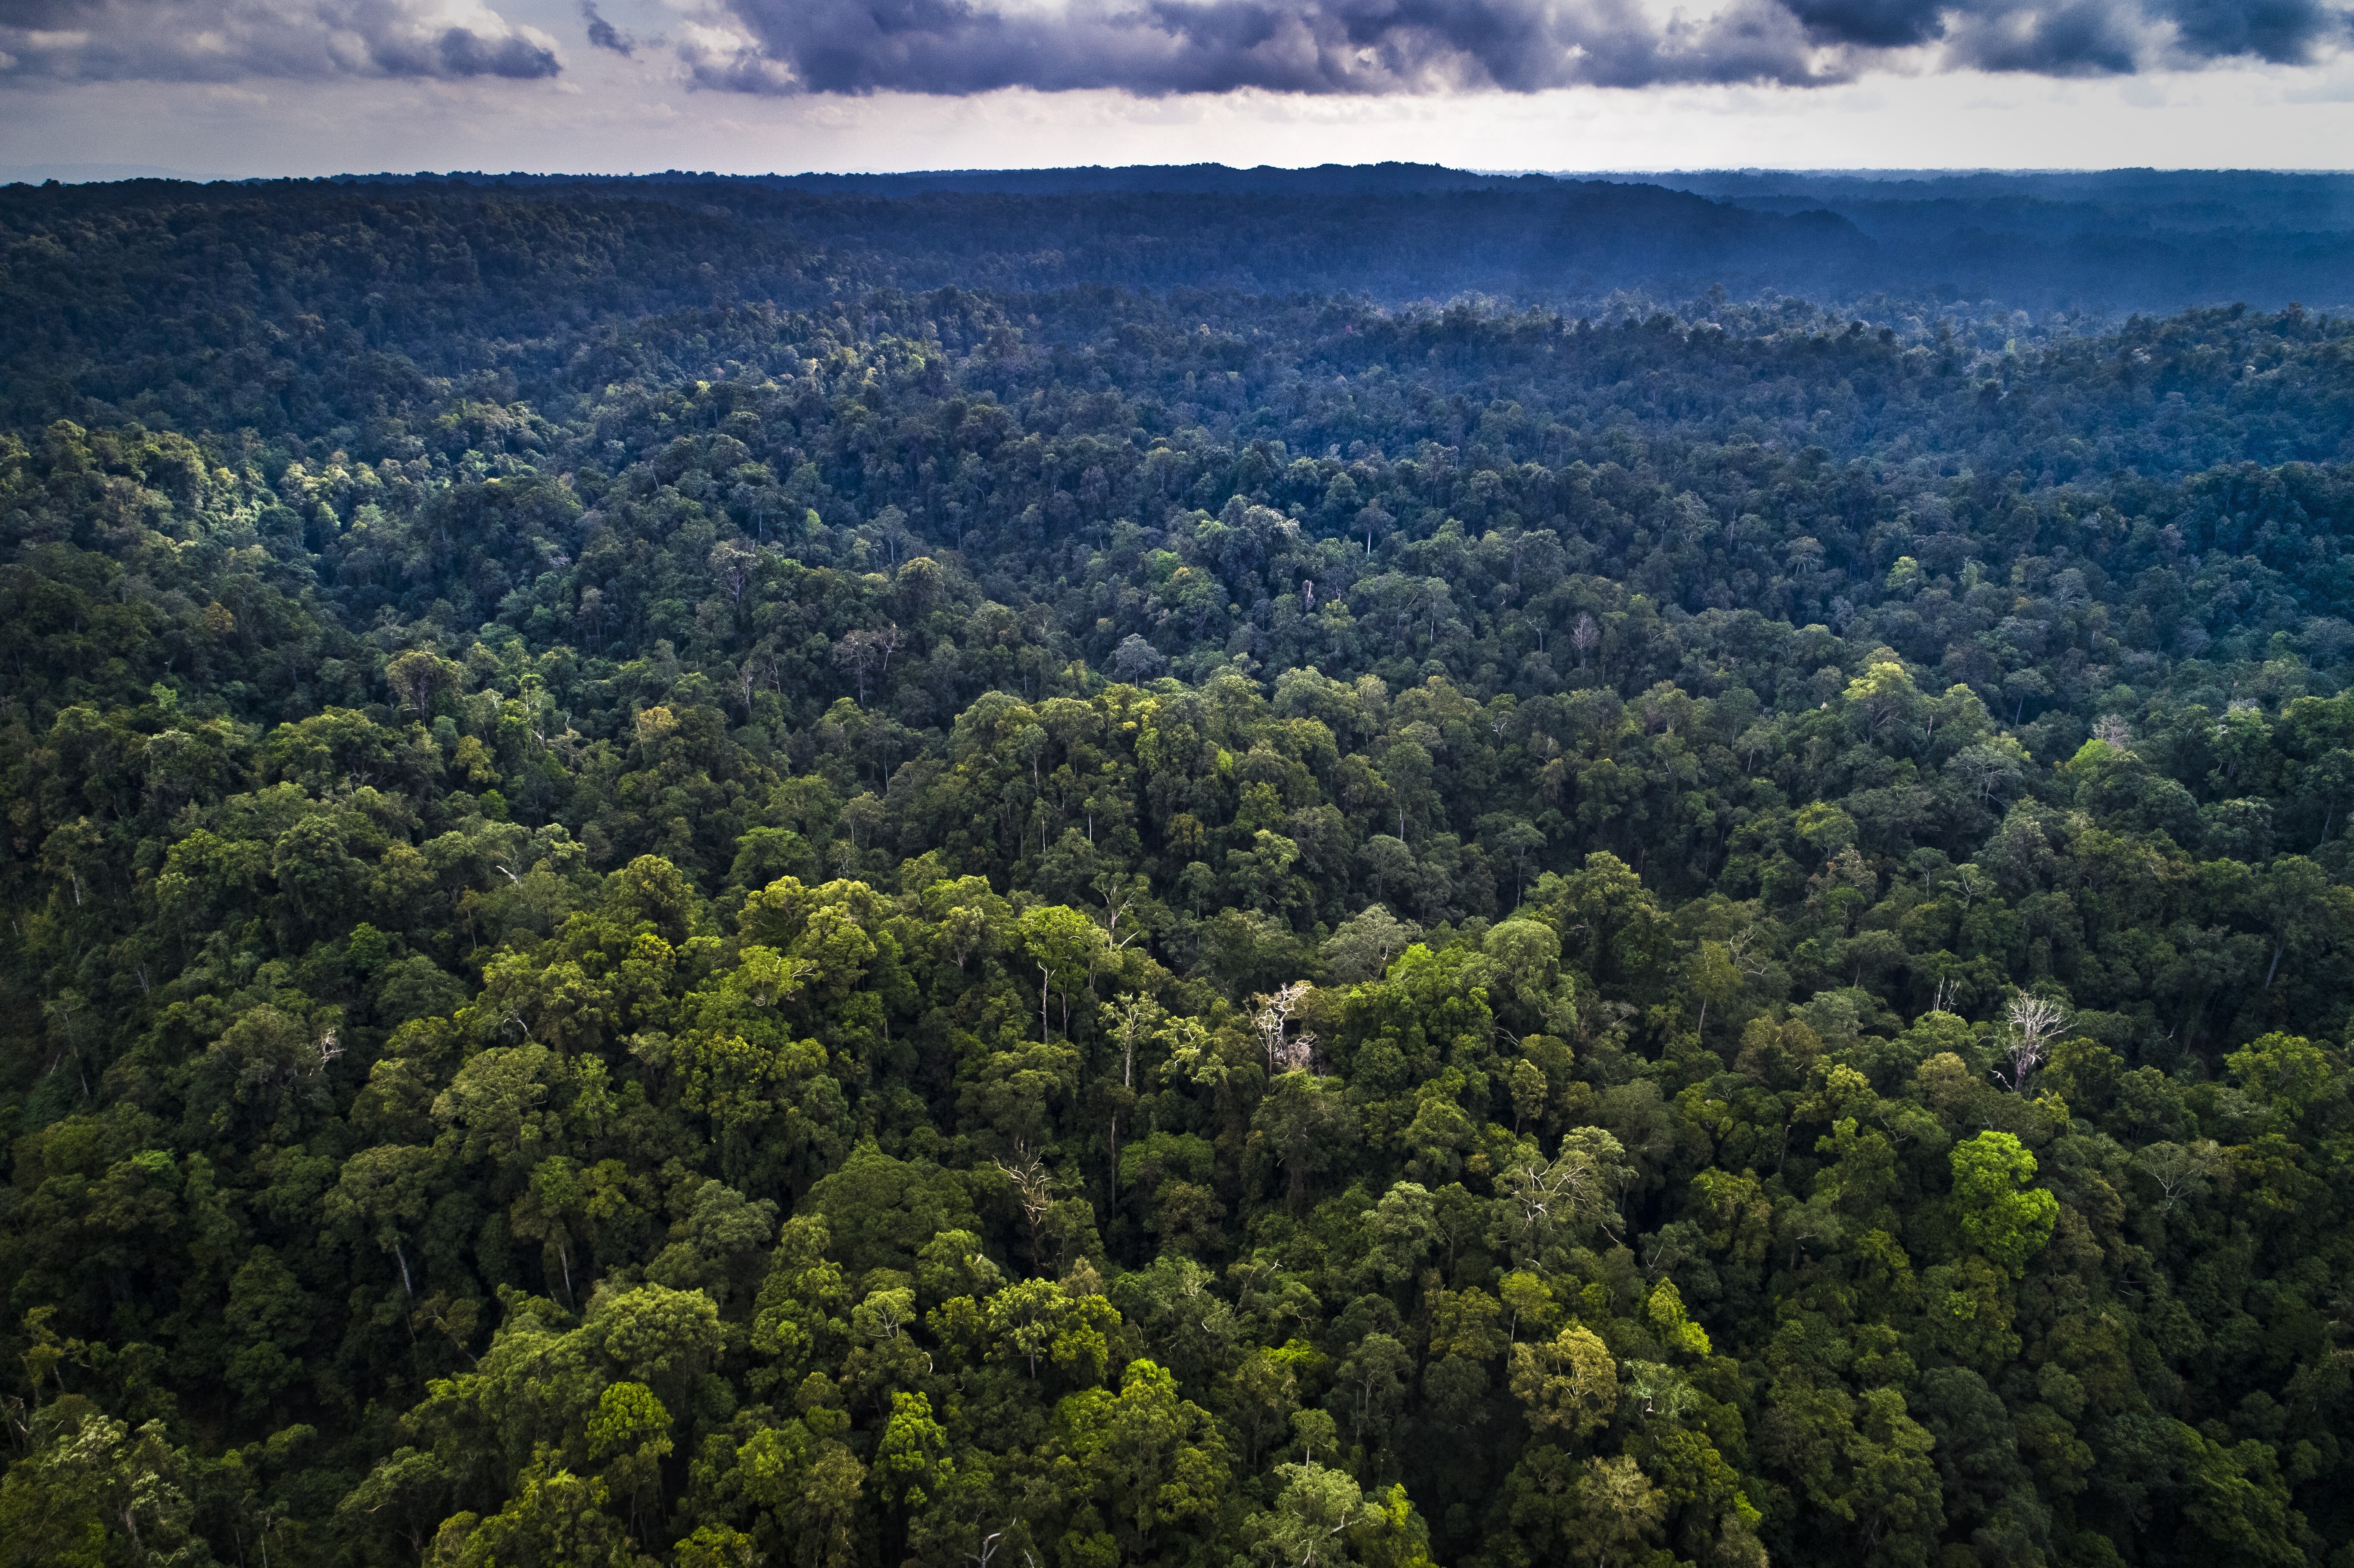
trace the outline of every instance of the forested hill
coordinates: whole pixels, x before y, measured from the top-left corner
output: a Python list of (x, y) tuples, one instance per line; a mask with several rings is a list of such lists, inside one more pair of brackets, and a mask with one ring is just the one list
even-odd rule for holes
[[(1193, 252), (1156, 248), (1204, 196), (880, 198), (682, 182), (503, 187), (459, 182), (0, 192), (0, 905), (1, 1559), (31, 1563), (1416, 1568), (2354, 1562), (2354, 1127), (2347, 1055), (2354, 1004), (2353, 331), (2317, 308), (2096, 320), (1910, 295), (1846, 310), (1700, 285), (1682, 301), (1420, 300), (1378, 281), (1382, 235), (1445, 250), (1423, 194), (1331, 201), (1329, 229), (1283, 233), (1288, 207), (1235, 202)], [(1722, 230), (1735, 261), (1800, 219), (1651, 193)]]
[[(336, 267), (311, 247), (362, 229), (371, 251), (393, 232), (453, 225), (473, 236), (476, 264), (513, 266), (519, 248), (539, 267), (586, 267), (562, 282), (567, 295), (594, 281), (622, 243), (635, 266), (662, 275), (692, 249), (713, 266), (696, 296), (816, 302), (842, 287), (1188, 290), (1338, 293), (1396, 303), (1480, 295), (1586, 313), (1626, 289), (1680, 302), (1720, 287), (1739, 299), (1779, 291), (1832, 304), (1922, 301), (2108, 318), (2216, 305), (2333, 309), (2354, 302), (2354, 180), (2339, 175), (2162, 174), (1891, 177), (1728, 175), (1595, 177), (1481, 175), (1423, 164), (1291, 170), (1192, 167), (726, 177), (676, 172), (642, 177), (459, 175), (203, 185), (157, 181), (0, 192), (0, 235), (24, 238), (71, 228), (105, 238), (65, 242), (75, 255), (170, 291), (239, 258), (239, 284)], [(466, 270), (454, 252), (424, 269), (447, 283)], [(526, 329), (548, 302), (534, 299), (514, 326)], [(19, 254), (11, 274), (45, 258)]]
[(2296, 299), (2317, 304), (2347, 301), (2354, 244), (2354, 175), (2340, 173), (2136, 170), (2072, 173), (1938, 173), (1850, 175), (1747, 171), (1655, 176), (1656, 183), (1765, 213), (1828, 213), (1852, 223), (1873, 243), (1881, 275), (1931, 280), (1925, 291), (1943, 297), (1993, 297), (2032, 310), (2106, 301), (2114, 309), (2163, 310), (2232, 299), (2275, 306)]

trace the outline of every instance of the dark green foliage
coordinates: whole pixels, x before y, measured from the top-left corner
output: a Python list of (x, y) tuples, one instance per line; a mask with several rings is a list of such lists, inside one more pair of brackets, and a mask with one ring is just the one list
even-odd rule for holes
[[(2211, 312), (2001, 350), (1967, 320), (1859, 328), (1792, 304), (1631, 320), (1289, 297), (864, 291), (785, 260), (796, 309), (693, 297), (667, 232), (624, 201), (435, 196), (432, 229), (363, 246), (288, 193), (247, 193), (234, 242), (274, 267), (186, 274), (184, 296), (109, 290), (170, 249), (167, 199), (13, 224), (68, 260), (9, 274), (40, 305), (9, 349), (70, 384), (10, 385), (26, 421), (0, 440), (5, 963), (0, 965), (0, 1267), (10, 1365), (0, 1551), (27, 1563), (1091, 1564), (1414, 1563), (2336, 1563), (2354, 1544), (2344, 1315), (2354, 919), (2345, 329), (2318, 315)], [(264, 342), (279, 382), (206, 355)]]

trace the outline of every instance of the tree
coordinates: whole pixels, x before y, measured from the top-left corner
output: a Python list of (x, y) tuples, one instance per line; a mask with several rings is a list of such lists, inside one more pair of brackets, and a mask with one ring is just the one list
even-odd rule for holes
[(1517, 1208), (1517, 1233), (1524, 1255), (1533, 1255), (1557, 1234), (1580, 1241), (1595, 1228), (1621, 1224), (1615, 1196), (1629, 1174), (1623, 1164), (1625, 1150), (1614, 1135), (1600, 1128), (1580, 1128), (1566, 1134), (1555, 1157), (1548, 1162), (1530, 1152), (1516, 1157), (1499, 1176), (1499, 1184)]
[(1252, 1118), (1252, 1142), (1287, 1173), (1288, 1202), (1295, 1210), (1304, 1201), (1310, 1180), (1331, 1161), (1337, 1150), (1348, 1142), (1357, 1122), (1341, 1085), (1310, 1073), (1295, 1071), (1278, 1078)]
[(451, 682), (452, 666), (426, 649), (415, 648), (393, 657), (384, 667), (384, 679), (404, 705), (421, 715), (429, 715), (438, 694)]
[(1421, 928), (1410, 921), (1398, 921), (1385, 906), (1378, 903), (1370, 905), (1341, 925), (1324, 945), (1321, 952), (1333, 978), (1345, 982), (1358, 982), (1380, 979), (1391, 961), (1421, 937)]
[(1728, 943), (1703, 939), (1698, 946), (1691, 964), (1691, 983), (1693, 992), (1700, 997), (1702, 1005), (1695, 1025), (1695, 1033), (1703, 1030), (1708, 1011), (1711, 1005), (1728, 1005), (1739, 997), (1747, 979), (1740, 966), (1733, 948)]
[(2225, 1058), (2225, 1065), (2257, 1101), (2277, 1111), (2281, 1122), (2292, 1127), (2323, 1107), (2342, 1104), (2347, 1093), (2345, 1067), (2327, 1048), (2303, 1037), (2274, 1032), (2260, 1037)]
[(2211, 1140), (2186, 1145), (2165, 1141), (2148, 1144), (2136, 1152), (2136, 1165), (2159, 1192), (2161, 1213), (2169, 1213), (2178, 1202), (2205, 1197), (2211, 1180), (2224, 1167), (2221, 1149)]
[(1481, 841), (1488, 848), (1509, 860), (1515, 872), (1513, 904), (1517, 906), (1524, 895), (1530, 858), (1547, 845), (1547, 836), (1525, 818), (1494, 813), (1481, 821)]
[(1390, 1335), (1377, 1331), (1365, 1334), (1338, 1368), (1330, 1399), (1332, 1406), (1348, 1422), (1352, 1442), (1369, 1447), (1386, 1439), (1409, 1400), (1414, 1361), (1405, 1346)]
[(1495, 976), (1490, 984), (1491, 1004), (1501, 1018), (1519, 1031), (1568, 1032), (1575, 1026), (1568, 985), (1560, 974), (1561, 941), (1554, 930), (1540, 919), (1514, 918), (1500, 922), (1489, 931), (1482, 948), (1495, 965)]
[(876, 1450), (873, 1474), (885, 1500), (907, 1513), (921, 1511), (934, 1493), (954, 1479), (955, 1467), (948, 1435), (933, 1417), (928, 1398), (924, 1393), (902, 1392), (893, 1395), (893, 1412)]
[(1113, 1035), (1119, 1051), (1119, 1079), (1117, 1086), (1107, 1084), (1102, 1088), (1102, 1102), (1107, 1106), (1108, 1208), (1113, 1214), (1119, 1212), (1119, 1117), (1137, 1103), (1136, 1064), (1138, 1051), (1150, 1043), (1167, 1022), (1167, 1011), (1150, 998), (1131, 991), (1115, 997)]
[(838, 1168), (813, 1183), (800, 1205), (801, 1213), (795, 1223), (818, 1222), (814, 1232), (804, 1231), (805, 1243), (835, 1258), (854, 1277), (873, 1268), (907, 1269), (924, 1245), (946, 1231), (975, 1232), (981, 1227), (966, 1181), (931, 1164), (893, 1159), (869, 1140), (854, 1146)]
[(2010, 1065), (2010, 1087), (2015, 1091), (2022, 1090), (2029, 1075), (2042, 1064), (2059, 1033), (2067, 1025), (2067, 1009), (2049, 999), (2022, 992), (2015, 994), (2006, 1005), (2006, 1020), (2009, 1030), (2004, 1041), (2004, 1050)]
[(1886, 650), (1879, 650), (1864, 673), (1848, 684), (1844, 700), (1855, 705), (1864, 721), (1868, 736), (1876, 740), (1890, 724), (1905, 718), (1919, 697), (1910, 675), (1900, 662)]
[(101, 1414), (80, 1399), (65, 1399), (43, 1408), (26, 1429), (35, 1446), (0, 1479), (0, 1540), (12, 1561), (27, 1564), (99, 1565), (196, 1556), (206, 1552), (189, 1495), (186, 1455), (165, 1441), (163, 1422), (150, 1421), (133, 1432), (125, 1423)]
[(610, 1562), (629, 1555), (624, 1526), (606, 1510), (610, 1497), (602, 1482), (582, 1477), (567, 1468), (558, 1454), (543, 1447), (533, 1455), (503, 1509), (487, 1519), (464, 1511), (442, 1522), (432, 1547), (432, 1561), (467, 1568), (492, 1568), (507, 1563), (550, 1568), (558, 1563)]
[(1140, 683), (1159, 675), (1168, 665), (1168, 657), (1139, 633), (1129, 633), (1114, 652), (1113, 669), (1122, 681)]
[(1251, 1351), (1227, 1376), (1224, 1387), (1224, 1408), (1230, 1423), (1243, 1436), (1242, 1462), (1246, 1468), (1256, 1467), (1263, 1446), (1273, 1437), (1286, 1430), (1298, 1408), (1300, 1391), (1299, 1366), (1308, 1357), (1300, 1351), (1260, 1346)]
[(1039, 973), (1042, 1044), (1049, 1041), (1047, 1001), (1050, 988), (1060, 994), (1065, 1034), (1068, 1035), (1073, 989), (1089, 979), (1104, 943), (1101, 930), (1079, 912), (1062, 906), (1042, 906), (1024, 912), (1016, 923), (1020, 937)]
[(272, 1248), (257, 1245), (231, 1280), (225, 1322), (244, 1343), (231, 1355), (226, 1375), (252, 1408), (265, 1407), (285, 1393), (302, 1375), (301, 1355), (315, 1324), (313, 1302)]
[(1572, 1325), (1548, 1341), (1513, 1345), (1511, 1354), (1510, 1384), (1512, 1393), (1526, 1407), (1531, 1427), (1541, 1435), (1556, 1428), (1572, 1440), (1583, 1438), (1607, 1423), (1617, 1410), (1619, 1387), (1615, 1362), (1603, 1340), (1583, 1326)]
[(1172, 1374), (1148, 1359), (1129, 1362), (1117, 1395), (1097, 1388), (1071, 1397), (1059, 1414), (1063, 1451), (1077, 1467), (1069, 1476), (1076, 1494), (1092, 1498), (1107, 1516), (1117, 1548), (1132, 1557), (1165, 1558), (1179, 1550), (1188, 1531), (1211, 1520), (1232, 1481), (1227, 1457), (1215, 1424), (1205, 1410), (1181, 1396)]
[(1377, 1521), (1379, 1511), (1366, 1506), (1360, 1485), (1345, 1473), (1311, 1463), (1280, 1465), (1276, 1468), (1284, 1484), (1272, 1510), (1254, 1516), (1246, 1528), (1257, 1538), (1262, 1557), (1275, 1568), (1337, 1568), (1356, 1561), (1350, 1553), (1352, 1533)]
[(1585, 669), (1589, 655), (1601, 641), (1601, 629), (1589, 612), (1581, 612), (1572, 630), (1570, 639), (1579, 656), (1579, 668)]
[(423, 1218), (436, 1161), (432, 1150), (413, 1147), (382, 1146), (357, 1153), (343, 1166), (334, 1190), (325, 1200), (323, 1212), (330, 1224), (364, 1235), (397, 1261), (405, 1297), (414, 1298), (415, 1290), (403, 1242), (405, 1234)]
[(996, 1169), (1013, 1190), (1015, 1202), (1027, 1225), (1034, 1265), (1041, 1264), (1039, 1226), (1053, 1206), (1054, 1180), (1038, 1155), (1016, 1141), (1012, 1158), (996, 1161)]
[(1579, 1478), (1576, 1494), (1592, 1558), (1597, 1564), (1626, 1562), (1658, 1531), (1666, 1512), (1667, 1499), (1630, 1457), (1588, 1459)]
[(1258, 1035), (1270, 1077), (1309, 1067), (1316, 1037), (1315, 1033), (1303, 1029), (1290, 1033), (1290, 1019), (1313, 998), (1313, 989), (1302, 981), (1294, 981), (1273, 992), (1252, 997), (1251, 1024)]
[(673, 1450), (671, 1414), (644, 1383), (624, 1382), (609, 1384), (601, 1393), (588, 1431), (588, 1457), (604, 1467), (601, 1478), (610, 1494), (628, 1499), (631, 1532), (643, 1540), (643, 1519), (660, 1505), (661, 1481), (660, 1460)]
[(402, 1446), (378, 1463), (365, 1479), (344, 1498), (337, 1507), (337, 1520), (356, 1537), (380, 1529), (394, 1531), (420, 1560), (435, 1528), (450, 1514), (451, 1474), (435, 1456)]
[(2018, 741), (2007, 734), (1961, 748), (1946, 764), (1946, 770), (1968, 794), (1982, 802), (1991, 803), (2017, 790), (2032, 761)]
[(2288, 855), (2276, 858), (2263, 874), (2261, 894), (2264, 923), (2272, 938), (2272, 949), (2262, 989), (2269, 993), (2279, 973), (2283, 957), (2295, 948), (2302, 958), (2329, 944), (2354, 916), (2354, 895), (2345, 887), (2333, 885), (2313, 862), (2301, 856)]
[(846, 632), (833, 644), (832, 658), (836, 666), (851, 673), (854, 676), (858, 705), (864, 706), (868, 679), (878, 668), (888, 668), (885, 634), (875, 630), (861, 628)]
[(2020, 1189), (2037, 1174), (2037, 1160), (2011, 1133), (1988, 1130), (1955, 1145), (1949, 1154), (1954, 1183), (1954, 1200), (1963, 1231), (1976, 1248), (2015, 1275), (2023, 1275), (2028, 1262), (2044, 1248), (2057, 1222), (2058, 1199), (2044, 1189)]

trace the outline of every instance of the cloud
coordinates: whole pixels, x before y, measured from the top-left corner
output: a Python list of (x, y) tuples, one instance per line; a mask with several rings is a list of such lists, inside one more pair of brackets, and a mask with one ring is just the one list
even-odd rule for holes
[(630, 58), (634, 56), (635, 40), (621, 33), (601, 16), (593, 0), (582, 0), (580, 10), (586, 24), (588, 40), (592, 46)]
[(2178, 0), (2166, 10), (2179, 27), (2184, 45), (2197, 53), (2214, 57), (2252, 56), (2274, 63), (2303, 63), (2312, 58), (2317, 43), (2343, 32), (2347, 17), (2308, 0)]
[(2345, 34), (2346, 14), (2318, 0), (1735, 0), (1708, 17), (1658, 19), (1637, 0), (715, 0), (677, 47), (696, 84), (709, 89), (769, 94), (904, 92), (955, 96), (1017, 87), (1046, 91), (1108, 89), (1147, 97), (1250, 90), (1320, 95), (1369, 95), (1493, 89), (1522, 93), (1574, 86), (1761, 83), (1811, 87), (1846, 81), (1873, 66), (2085, 76), (2201, 65), (2230, 58), (2304, 62)]
[(2347, 15), (2314, 0), (2055, 0), (2044, 5), (2023, 0), (1979, 0), (1979, 4), (1953, 12), (1944, 34), (1943, 63), (1985, 70), (2068, 77), (2122, 75), (2150, 68), (2195, 69), (2232, 58), (2293, 65), (2309, 62), (2346, 35)]
[(528, 79), (556, 76), (562, 68), (552, 39), (534, 28), (517, 26), (472, 0), (176, 0), (166, 5), (145, 0), (0, 0), (0, 54), (11, 58), (0, 79), (234, 81), (255, 78), (305, 79), (359, 78), (449, 79), (487, 77)]
[(2020, 72), (2058, 76), (2116, 75), (2133, 72), (2145, 50), (2147, 22), (2135, 7), (2110, 0), (2061, 0), (2058, 4), (1991, 6), (1957, 14), (1946, 36), (1946, 56), (1956, 63), (1994, 72)]
[(738, 41), (732, 50), (705, 37), (683, 46), (696, 79), (706, 86), (757, 91), (858, 93), (885, 90), (962, 94), (1015, 86), (1045, 90), (1114, 89), (1147, 96), (1255, 89), (1304, 94), (1378, 94), (1491, 88), (1524, 92), (1576, 84), (1638, 85), (1659, 81), (1825, 81), (1845, 74), (1838, 62), (1823, 62), (1791, 13), (1773, 0), (1742, 0), (1706, 21), (1654, 24), (1634, 0), (1073, 0), (1057, 9), (1018, 9), (981, 0), (726, 0)]
[[(1757, 83), (1808, 88), (1847, 82), (1872, 69), (1967, 69), (2069, 78), (2200, 67), (2222, 60), (2308, 63), (2346, 38), (2349, 0), (1725, 0), (1708, 15), (1666, 9), (1675, 0), (673, 0), (690, 11), (673, 45), (696, 87), (767, 95), (909, 93), (955, 97), (1002, 90), (1107, 90), (1143, 98), (1248, 90), (1328, 97)], [(0, 0), (0, 85), (43, 81), (551, 78), (563, 69), (554, 40), (489, 8), (493, 0)], [(597, 0), (578, 0), (588, 46), (630, 58), (665, 40), (631, 38), (602, 16)]]

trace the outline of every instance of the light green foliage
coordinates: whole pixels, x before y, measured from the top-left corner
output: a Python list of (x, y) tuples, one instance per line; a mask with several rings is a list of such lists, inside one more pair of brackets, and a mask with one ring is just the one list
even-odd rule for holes
[(920, 1510), (928, 1501), (928, 1491), (936, 1491), (953, 1479), (954, 1467), (948, 1433), (934, 1420), (927, 1394), (902, 1393), (893, 1396), (893, 1412), (876, 1447), (872, 1475), (885, 1500), (910, 1510)]
[(2346, 1096), (2344, 1065), (2329, 1051), (2305, 1038), (2276, 1032), (2265, 1034), (2226, 1058), (2226, 1065), (2252, 1096), (2276, 1111), (2290, 1127), (2321, 1107), (2343, 1106)]
[(1712, 1352), (1711, 1343), (1704, 1330), (1688, 1318), (1682, 1300), (1672, 1280), (1663, 1280), (1651, 1291), (1645, 1305), (1645, 1314), (1658, 1334), (1664, 1348), (1691, 1356), (1705, 1357)]
[(0, 1478), (0, 1548), (12, 1563), (90, 1568), (185, 1553), (193, 1558), (205, 1551), (185, 1489), (187, 1464), (185, 1455), (165, 1442), (161, 1423), (150, 1423), (134, 1432), (78, 1399), (61, 1401), (43, 1413), (31, 1428), (32, 1448)]
[(599, 1462), (646, 1453), (658, 1457), (670, 1451), (670, 1415), (643, 1383), (620, 1383), (609, 1385), (599, 1396), (597, 1410), (588, 1425), (589, 1457)]
[(597, 1408), (588, 1425), (588, 1457), (601, 1468), (601, 1482), (610, 1495), (628, 1500), (633, 1520), (658, 1501), (661, 1483), (660, 1461), (673, 1449), (671, 1414), (644, 1383), (626, 1382), (609, 1384), (599, 1397)]
[(1086, 1382), (1104, 1377), (1109, 1352), (1108, 1331), (1119, 1324), (1119, 1314), (1102, 1296), (1076, 1293), (1044, 1279), (1029, 1279), (1009, 1286), (989, 1298), (984, 1310), (988, 1331), (999, 1353), (1010, 1361), (1018, 1359), (1034, 1381), (1043, 1366), (1053, 1367)]
[(2059, 1208), (2057, 1198), (2046, 1189), (2020, 1190), (2037, 1174), (2037, 1161), (2010, 1133), (1989, 1131), (1956, 1145), (1950, 1152), (1954, 1199), (1963, 1231), (1976, 1248), (2015, 1275), (2024, 1273), (2028, 1262), (2045, 1246), (2052, 1236)]
[(1346, 1474), (1307, 1462), (1278, 1467), (1283, 1488), (1272, 1510), (1252, 1520), (1265, 1559), (1276, 1568), (1337, 1568), (1356, 1561), (1351, 1552), (1352, 1533), (1380, 1520), (1379, 1510), (1366, 1506), (1359, 1484)]
[(1182, 1397), (1171, 1374), (1148, 1360), (1132, 1361), (1122, 1375), (1118, 1394), (1100, 1389), (1069, 1396), (1055, 1407), (1055, 1442), (1071, 1465), (1055, 1472), (1074, 1495), (1093, 1497), (1124, 1552), (1169, 1552), (1202, 1529), (1223, 1500), (1232, 1478), (1225, 1443), (1207, 1412)]

